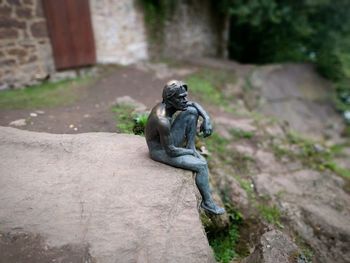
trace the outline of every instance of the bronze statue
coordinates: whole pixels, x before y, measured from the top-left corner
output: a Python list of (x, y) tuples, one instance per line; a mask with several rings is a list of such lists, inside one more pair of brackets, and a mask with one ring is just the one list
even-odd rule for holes
[(225, 213), (224, 208), (219, 207), (212, 199), (209, 183), (209, 172), (206, 160), (195, 148), (195, 138), (197, 131), (197, 126), (199, 115), (203, 120), (200, 130), (205, 137), (210, 136), (212, 132), (212, 127), (210, 118), (203, 108), (196, 102), (187, 101), (187, 85), (181, 81), (173, 80), (167, 83), (163, 90), (163, 101), (155, 106), (150, 113), (145, 130), (145, 135), (151, 158), (156, 161), (161, 162), (176, 167), (192, 171), (196, 173), (196, 184), (202, 197), (201, 207), (207, 211), (214, 214), (221, 214)]

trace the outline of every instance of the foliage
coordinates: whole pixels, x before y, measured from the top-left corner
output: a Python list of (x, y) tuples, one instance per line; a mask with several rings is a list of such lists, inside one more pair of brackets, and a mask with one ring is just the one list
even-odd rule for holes
[(227, 205), (226, 210), (229, 217), (230, 223), (229, 227), (223, 231), (216, 233), (207, 233), (209, 243), (212, 248), (214, 252), (215, 257), (218, 262), (226, 263), (231, 262), (232, 259), (239, 256), (236, 250), (236, 245), (239, 239), (239, 228), (242, 223), (243, 219), (241, 214), (232, 208), (231, 206)]
[(0, 91), (0, 109), (18, 109), (37, 108), (52, 107), (71, 104), (81, 96), (81, 91), (82, 87), (88, 83), (92, 78), (78, 78), (73, 80), (63, 80), (55, 83), (49, 82), (45, 82), (41, 84), (33, 86), (28, 87), (24, 89)]
[(134, 122), (133, 133), (136, 135), (143, 135), (144, 133), (148, 118), (148, 114), (144, 113), (139, 113), (141, 114), (137, 114), (134, 118)]
[(322, 74), (336, 83), (337, 101), (337, 106), (340, 111), (350, 113), (350, 15), (350, 1), (346, 0), (307, 0), (303, 1), (285, 0), (221, 0), (219, 6), (221, 11), (231, 16), (231, 24), (229, 45), (230, 57), (242, 62), (259, 63), (284, 62), (288, 61), (303, 62), (314, 62)]
[(116, 113), (115, 117), (117, 122), (116, 127), (119, 132), (122, 133), (141, 135), (143, 135), (146, 124), (147, 124), (148, 114), (144, 113), (135, 114), (134, 111), (134, 107), (130, 105), (126, 104), (121, 104), (113, 107), (112, 110), (115, 114)]
[(148, 34), (152, 43), (157, 42), (161, 43), (163, 39), (163, 32), (166, 20), (169, 19), (174, 9), (176, 4), (176, 0), (138, 0), (138, 4), (143, 8), (144, 14), (144, 18), (146, 25), (148, 29)]

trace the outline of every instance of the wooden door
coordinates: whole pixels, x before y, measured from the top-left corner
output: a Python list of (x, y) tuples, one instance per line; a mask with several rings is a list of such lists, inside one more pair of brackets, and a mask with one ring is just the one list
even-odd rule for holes
[(46, 17), (49, 34), (52, 46), (56, 69), (66, 69), (95, 64), (96, 60), (95, 44), (91, 22), (91, 19), (89, 5), (89, 0), (42, 0), (44, 11)]

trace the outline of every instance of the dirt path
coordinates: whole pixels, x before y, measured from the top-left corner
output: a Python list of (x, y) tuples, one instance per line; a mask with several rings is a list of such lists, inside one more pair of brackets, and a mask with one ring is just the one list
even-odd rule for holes
[[(116, 132), (114, 116), (110, 109), (117, 97), (128, 95), (150, 107), (156, 102), (160, 100), (161, 90), (164, 84), (168, 80), (164, 79), (156, 78), (154, 74), (133, 67), (115, 68), (104, 77), (89, 85), (83, 88), (80, 99), (72, 105), (63, 107), (33, 109), (15, 110), (1, 110), (0, 115), (0, 126), (8, 126), (13, 121), (20, 119), (26, 119), (28, 124), (17, 128), (34, 131), (54, 133), (68, 133), (99, 132)], [(30, 113), (37, 113), (37, 117), (31, 117)]]

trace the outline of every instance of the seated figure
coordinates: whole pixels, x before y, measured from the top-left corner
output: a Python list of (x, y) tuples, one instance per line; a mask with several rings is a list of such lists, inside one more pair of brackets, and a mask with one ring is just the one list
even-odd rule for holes
[(163, 90), (163, 101), (155, 106), (151, 112), (145, 130), (145, 134), (151, 158), (156, 161), (161, 162), (176, 167), (192, 171), (196, 173), (196, 184), (202, 197), (201, 208), (216, 215), (225, 213), (224, 208), (219, 207), (212, 199), (209, 183), (209, 172), (206, 160), (198, 152), (195, 147), (195, 138), (197, 130), (197, 124), (199, 116), (203, 118), (203, 121), (200, 130), (205, 137), (211, 135), (212, 129), (210, 118), (203, 108), (198, 103), (187, 101), (187, 85), (180, 81), (172, 80), (167, 83)]

